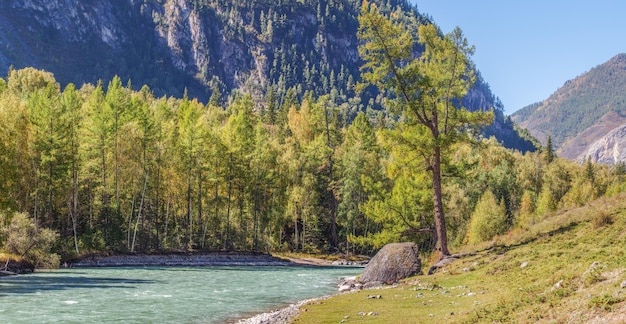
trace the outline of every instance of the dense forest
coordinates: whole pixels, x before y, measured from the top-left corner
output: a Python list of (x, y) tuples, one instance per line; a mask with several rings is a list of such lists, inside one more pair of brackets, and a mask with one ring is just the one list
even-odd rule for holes
[[(333, 246), (344, 252), (369, 253), (390, 241), (415, 240), (426, 249), (431, 248), (432, 211), (427, 176), (412, 164), (393, 153), (394, 145), (384, 134), (390, 121), (371, 119), (361, 112), (352, 124), (346, 125), (327, 96), (292, 100), (272, 111), (255, 112), (249, 94), (234, 95), (224, 107), (211, 103), (204, 105), (193, 99), (155, 98), (147, 87), (134, 92), (117, 77), (107, 84), (59, 87), (51, 74), (34, 69), (12, 70), (6, 79), (0, 81), (0, 171), (2, 242), (10, 236), (11, 221), (20, 213), (27, 213), (35, 225), (55, 231), (54, 250), (66, 257), (97, 251), (143, 252), (173, 250), (327, 251)], [(623, 190), (624, 168), (588, 164), (581, 166), (540, 152), (523, 154), (505, 148), (491, 138), (471, 144), (460, 144), (451, 158), (455, 163), (444, 175), (445, 208), (448, 216), (448, 228), (453, 246), (488, 238), (515, 226), (522, 226), (560, 206), (579, 205), (594, 197)], [(478, 225), (489, 229), (471, 230)], [(480, 222), (497, 222), (494, 226)]]

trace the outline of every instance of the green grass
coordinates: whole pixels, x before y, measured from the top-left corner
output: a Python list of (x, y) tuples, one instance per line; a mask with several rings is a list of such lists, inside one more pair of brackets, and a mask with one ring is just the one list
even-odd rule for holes
[[(410, 277), (397, 287), (340, 295), (304, 306), (295, 323), (377, 323), (419, 323), (423, 322), (450, 323), (486, 323), (513, 322), (517, 323), (558, 322), (586, 323), (596, 318), (604, 318), (613, 323), (626, 323), (626, 289), (619, 287), (626, 278), (626, 194), (615, 197), (597, 200), (579, 208), (555, 213), (526, 231), (516, 230), (487, 243), (462, 249), (468, 256), (450, 265), (431, 276)], [(368, 295), (381, 295), (382, 299), (367, 299)], [(526, 261), (527, 267), (520, 267)]]

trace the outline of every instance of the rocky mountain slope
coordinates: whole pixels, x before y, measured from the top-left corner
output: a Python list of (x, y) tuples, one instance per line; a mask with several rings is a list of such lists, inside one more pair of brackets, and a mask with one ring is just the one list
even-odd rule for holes
[(618, 157), (622, 154), (615, 155), (614, 149), (625, 144), (607, 144), (626, 140), (619, 136), (619, 131), (611, 132), (626, 123), (626, 54), (619, 54), (608, 61), (596, 67), (572, 80), (568, 81), (545, 101), (526, 107), (512, 115), (512, 119), (521, 126), (528, 129), (530, 133), (544, 143), (550, 135), (560, 157), (571, 159), (584, 159), (588, 156), (597, 161), (614, 163), (619, 162), (605, 157)]
[(626, 161), (626, 124), (616, 127), (607, 134), (588, 146), (586, 150), (578, 156), (577, 160), (582, 163), (588, 159), (595, 162), (609, 164), (614, 164)]
[[(89, 1), (73, 0), (8, 0), (0, 2), (0, 75), (5, 75), (10, 67), (20, 68), (30, 66), (51, 71), (61, 83), (95, 83), (99, 80), (110, 80), (115, 74), (139, 87), (145, 83), (158, 95), (182, 96), (186, 89), (190, 95), (206, 102), (213, 93), (219, 93), (223, 99), (235, 88), (250, 93), (260, 102), (271, 96), (279, 105), (285, 96), (301, 96), (309, 90), (318, 95), (331, 94), (338, 104), (343, 104), (345, 117), (350, 120), (359, 110), (380, 107), (373, 90), (357, 95), (351, 88), (360, 80), (357, 32), (361, 0), (278, 0), (118, 0)], [(527, 150), (534, 150), (532, 143), (521, 137), (502, 113), (503, 108), (484, 80), (480, 78), (464, 101), (465, 106), (475, 110), (496, 108), (496, 122), (484, 132), (496, 137), (507, 146)], [(415, 24), (430, 21), (406, 0), (380, 1), (381, 8)]]

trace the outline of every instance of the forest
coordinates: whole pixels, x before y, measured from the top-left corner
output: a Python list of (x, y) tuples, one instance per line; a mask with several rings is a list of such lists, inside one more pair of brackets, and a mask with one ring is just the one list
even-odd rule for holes
[[(550, 143), (535, 152), (521, 152), (503, 147), (497, 140), (483, 136), (479, 130), (494, 114), (455, 107), (476, 79), (468, 59), (471, 51), (459, 33), (442, 37), (433, 26), (419, 29), (425, 59), (412, 57), (413, 42), (409, 28), (395, 41), (399, 75), (414, 80), (421, 87), (430, 86), (432, 91), (402, 88), (403, 83), (384, 74), (372, 32), (382, 15), (365, 10), (359, 33), (365, 44), (359, 50), (365, 61), (364, 80), (384, 93), (389, 113), (358, 113), (354, 119), (347, 119), (336, 97), (308, 92), (298, 97), (293, 87), (279, 98), (270, 90), (260, 102), (244, 91), (234, 91), (225, 99), (216, 90), (206, 104), (192, 98), (156, 97), (147, 85), (135, 90), (133, 83), (116, 77), (105, 83), (60, 86), (51, 73), (33, 68), (11, 69), (0, 86), (0, 248), (46, 266), (92, 253), (151, 253), (173, 251), (290, 251), (371, 254), (388, 242), (417, 241), (423, 254), (434, 251), (438, 235), (433, 213), (445, 214), (445, 228), (451, 248), (486, 241), (513, 228), (525, 228), (561, 208), (579, 206), (593, 198), (625, 191), (626, 167), (575, 163), (556, 157)], [(429, 142), (419, 139), (428, 135), (415, 119), (431, 117), (403, 110), (425, 102), (445, 111), (445, 131)], [(429, 154), (442, 148), (440, 177), (441, 205), (433, 204), (434, 175)], [(465, 64), (452, 67), (451, 74), (442, 73), (451, 61), (438, 56), (449, 54), (451, 45)], [(51, 259), (39, 255), (42, 246), (50, 247)], [(428, 78), (413, 77), (417, 70), (425, 72)], [(448, 119), (457, 118), (457, 125), (448, 127)]]
[[(427, 250), (433, 242), (429, 230), (432, 224), (428, 176), (402, 159), (402, 152), (394, 152), (394, 144), (385, 140), (386, 121), (370, 120), (361, 112), (350, 126), (343, 123), (326, 97), (307, 97), (301, 102), (293, 101), (272, 111), (256, 112), (249, 95), (234, 96), (225, 107), (189, 99), (155, 98), (147, 87), (135, 92), (116, 78), (106, 85), (84, 85), (78, 90), (72, 84), (61, 90), (51, 74), (31, 68), (11, 71), (6, 81), (0, 81), (0, 191), (2, 239), (7, 241), (9, 225), (17, 213), (26, 213), (33, 223), (56, 232), (53, 250), (67, 257), (100, 251), (145, 252), (176, 250), (329, 251), (332, 246), (351, 253), (369, 253), (391, 241), (416, 240)], [(444, 200), (452, 246), (489, 239), (514, 226), (525, 226), (562, 206), (578, 206), (592, 198), (624, 191), (624, 166), (581, 165), (549, 156), (546, 150), (524, 154), (504, 148), (495, 139), (483, 139), (472, 144), (460, 144), (451, 158), (453, 164), (444, 176)]]

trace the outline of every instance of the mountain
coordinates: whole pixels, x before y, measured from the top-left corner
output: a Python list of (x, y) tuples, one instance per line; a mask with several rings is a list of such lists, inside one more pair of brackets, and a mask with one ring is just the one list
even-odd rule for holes
[[(531, 134), (544, 143), (550, 135), (559, 156), (571, 159), (584, 159), (591, 155), (593, 160), (599, 159), (607, 163), (609, 161), (600, 157), (614, 154), (607, 152), (599, 152), (597, 148), (604, 147), (601, 143), (615, 143), (617, 132), (610, 135), (610, 139), (605, 137), (610, 132), (626, 123), (626, 54), (619, 54), (608, 61), (567, 82), (547, 99), (541, 102), (528, 106), (513, 114), (512, 119), (522, 127), (527, 128)], [(613, 150), (614, 146), (606, 146), (607, 150)]]
[[(155, 94), (182, 97), (184, 92), (205, 102), (215, 93), (223, 100), (235, 89), (251, 93), (259, 104), (273, 99), (279, 105), (286, 96), (302, 96), (309, 90), (318, 95), (330, 94), (338, 104), (343, 104), (345, 119), (350, 120), (361, 110), (381, 108), (380, 98), (373, 88), (359, 95), (351, 89), (360, 79), (357, 31), (361, 0), (104, 0), (100, 1), (62, 0), (5, 0), (0, 3), (0, 73), (5, 75), (10, 67), (19, 68), (30, 66), (51, 71), (62, 85), (89, 83), (112, 79), (116, 75), (137, 85), (147, 84)], [(525, 151), (534, 149), (532, 142), (520, 136), (502, 112), (502, 105), (478, 72), (478, 81), (462, 103), (471, 110), (486, 110), (496, 107), (496, 122), (485, 130), (485, 135), (497, 137), (505, 146)], [(380, 9), (416, 24), (432, 21), (405, 0), (379, 0)]]

